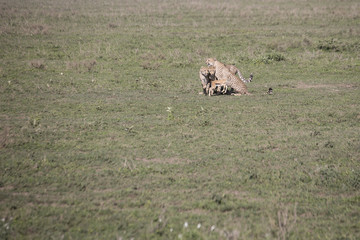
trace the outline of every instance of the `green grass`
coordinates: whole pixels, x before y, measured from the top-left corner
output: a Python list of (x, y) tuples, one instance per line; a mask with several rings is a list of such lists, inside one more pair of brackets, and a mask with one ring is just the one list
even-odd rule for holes
[[(360, 6), (357, 1), (282, 1), (172, 1), (88, 1), (0, 0), (0, 239), (360, 239), (360, 209)], [(247, 78), (253, 72), (255, 80), (247, 85), (252, 96), (203, 96), (198, 71), (208, 57), (214, 57), (227, 64), (235, 64)], [(265, 94), (269, 86), (275, 90), (273, 95)]]

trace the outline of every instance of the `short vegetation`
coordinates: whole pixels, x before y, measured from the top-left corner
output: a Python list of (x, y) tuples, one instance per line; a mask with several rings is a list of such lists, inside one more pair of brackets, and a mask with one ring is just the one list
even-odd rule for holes
[[(345, 239), (360, 239), (360, 27), (360, 6), (357, 0), (300, 1), (290, 0), (256, 1), (156, 1), (110, 0), (98, 1), (48, 0), (20, 1), (0, 0), (0, 239)], [(236, 65), (244, 76), (254, 75), (253, 81), (247, 84), (250, 96), (203, 96), (198, 70), (210, 56), (224, 63)], [(270, 87), (274, 90), (272, 96), (266, 93)]]

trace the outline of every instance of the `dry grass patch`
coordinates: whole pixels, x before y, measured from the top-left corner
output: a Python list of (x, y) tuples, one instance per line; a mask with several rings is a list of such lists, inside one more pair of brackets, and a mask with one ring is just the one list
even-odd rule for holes
[(44, 24), (32, 24), (28, 26), (27, 26), (25, 30), (24, 28), (24, 32), (27, 33), (34, 35), (41, 34), (48, 34), (49, 30), (49, 26)]
[(144, 54), (141, 57), (142, 60), (141, 67), (146, 70), (157, 70), (162, 64), (160, 63), (166, 59), (165, 55), (161, 53), (158, 54), (156, 53), (149, 52)]
[(46, 69), (46, 67), (44, 61), (45, 60), (41, 60), (37, 59), (38, 60), (31, 60), (29, 63), (30, 66), (37, 69), (42, 69), (40, 70)]
[(69, 62), (67, 64), (67, 68), (75, 70), (79, 72), (83, 72), (85, 69), (88, 73), (89, 72), (94, 68), (97, 63), (95, 59), (90, 59), (92, 60), (75, 61)]
[(335, 89), (335, 90), (339, 88), (355, 88), (357, 87), (351, 84), (314, 84), (298, 83), (296, 87), (296, 88), (305, 89), (310, 89), (314, 88), (321, 89), (321, 88), (328, 89)]
[(119, 27), (119, 25), (113, 23), (109, 23), (108, 26), (109, 28), (113, 28), (114, 29)]
[(188, 159), (170, 158), (161, 159), (159, 158), (149, 159), (144, 158), (140, 159), (136, 159), (142, 161), (146, 163), (155, 163), (172, 164), (187, 164), (192, 162), (192, 161)]
[(14, 136), (10, 133), (10, 129), (9, 127), (5, 127), (1, 133), (0, 131), (0, 149), (3, 148), (4, 148), (8, 145), (14, 142), (13, 137)]
[(141, 67), (145, 70), (155, 70), (160, 69), (158, 68), (162, 65), (161, 64), (157, 62), (147, 61), (142, 63), (141, 62)]

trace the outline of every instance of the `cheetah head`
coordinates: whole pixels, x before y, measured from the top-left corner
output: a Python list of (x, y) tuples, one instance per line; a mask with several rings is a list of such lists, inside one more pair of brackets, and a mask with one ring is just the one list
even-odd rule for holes
[(209, 69), (206, 67), (201, 67), (200, 69), (200, 73), (204, 76), (208, 76), (209, 72)]
[(209, 66), (214, 66), (216, 59), (214, 58), (209, 58), (206, 60), (206, 64)]
[(208, 70), (209, 75), (211, 76), (215, 76), (216, 69), (214, 67), (210, 67)]

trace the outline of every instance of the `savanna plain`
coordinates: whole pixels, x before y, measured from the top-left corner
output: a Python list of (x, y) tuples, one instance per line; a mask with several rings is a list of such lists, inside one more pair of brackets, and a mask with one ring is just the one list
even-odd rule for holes
[[(288, 0), (220, 1), (86, 0), (0, 0), (0, 239), (333, 239), (360, 239), (360, 2), (356, 0)], [(248, 84), (249, 96), (202, 96), (199, 70), (209, 56), (227, 64), (235, 64), (246, 78), (253, 72), (254, 81)], [(274, 89), (272, 95), (265, 94), (270, 87)]]

